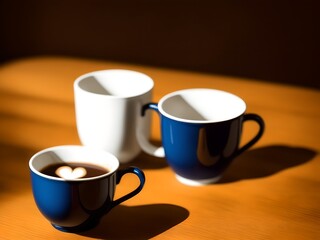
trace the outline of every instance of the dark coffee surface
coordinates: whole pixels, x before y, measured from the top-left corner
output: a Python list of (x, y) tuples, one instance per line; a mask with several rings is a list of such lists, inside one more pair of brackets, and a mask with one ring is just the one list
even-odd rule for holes
[(73, 171), (77, 168), (84, 168), (86, 171), (85, 175), (80, 178), (88, 178), (97, 176), (105, 174), (109, 172), (110, 171), (102, 167), (92, 164), (86, 163), (74, 162), (72, 163), (62, 163), (52, 164), (47, 166), (41, 170), (39, 171), (42, 173), (50, 176), (57, 177), (61, 178), (61, 176), (57, 175), (57, 170), (62, 167), (70, 167), (72, 170)]

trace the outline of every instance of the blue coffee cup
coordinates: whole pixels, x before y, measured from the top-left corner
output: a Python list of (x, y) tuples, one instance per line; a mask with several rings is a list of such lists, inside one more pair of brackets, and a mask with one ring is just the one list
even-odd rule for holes
[[(145, 181), (144, 173), (139, 168), (131, 167), (119, 170), (119, 161), (115, 156), (105, 151), (82, 146), (58, 146), (42, 150), (36, 154), (29, 160), (33, 195), (37, 206), (40, 211), (51, 223), (56, 229), (67, 232), (79, 232), (87, 230), (97, 225), (101, 217), (107, 213), (114, 207), (139, 193), (143, 188)], [(79, 163), (96, 167), (103, 169), (103, 173), (99, 175), (87, 177), (83, 174), (82, 178), (78, 178), (72, 175), (64, 177), (49, 175), (42, 171), (47, 167), (55, 164), (59, 164), (67, 168), (72, 164), (79, 164)], [(140, 184), (135, 190), (115, 200), (114, 196), (116, 189), (116, 185), (120, 183), (121, 178), (128, 173), (133, 173), (139, 178)], [(70, 172), (77, 173), (75, 169)]]
[[(154, 103), (145, 104), (142, 110), (142, 116), (149, 109), (155, 110), (160, 115), (162, 146), (156, 147), (146, 141), (141, 140), (142, 149), (152, 155), (159, 157), (165, 157), (169, 165), (175, 173), (178, 180), (187, 185), (204, 185), (218, 181), (233, 159), (255, 144), (261, 137), (264, 131), (264, 121), (259, 115), (245, 113), (246, 105), (244, 101), (237, 96), (227, 92), (211, 89), (185, 89), (168, 94), (161, 98), (158, 104)], [(244, 145), (239, 147), (242, 131), (243, 122), (254, 121), (259, 125), (259, 129), (256, 135)]]

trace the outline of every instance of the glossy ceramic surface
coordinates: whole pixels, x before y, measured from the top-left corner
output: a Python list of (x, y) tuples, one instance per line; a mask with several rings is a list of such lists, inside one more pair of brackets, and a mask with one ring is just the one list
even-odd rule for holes
[[(73, 232), (83, 231), (96, 225), (102, 216), (115, 206), (139, 193), (143, 187), (145, 180), (144, 174), (139, 168), (131, 167), (121, 170), (118, 169), (119, 163), (116, 157), (104, 151), (80, 146), (59, 146), (44, 150), (34, 155), (29, 162), (33, 194), (37, 206), (41, 212), (52, 224), (56, 228), (62, 231)], [(105, 168), (109, 170), (106, 174), (89, 178), (82, 178), (70, 180), (46, 175), (40, 172), (42, 168), (48, 165), (59, 162), (73, 162), (71, 161), (83, 162), (87, 161)], [(136, 189), (120, 198), (114, 201), (116, 185), (120, 183), (122, 176), (128, 173), (133, 173), (139, 178), (140, 184)]]
[[(234, 158), (257, 142), (263, 133), (264, 125), (262, 118), (255, 114), (244, 114), (246, 107), (244, 101), (235, 95), (221, 91), (209, 89), (189, 89), (172, 93), (162, 98), (158, 104), (152, 103), (144, 106), (143, 113), (149, 108), (160, 112), (161, 124), (162, 146), (164, 150), (164, 155), (168, 163), (182, 182), (191, 185), (198, 185), (207, 184), (218, 180), (223, 172)], [(241, 138), (243, 122), (250, 121), (255, 121), (259, 126), (259, 130), (255, 137), (239, 149), (239, 143)], [(153, 149), (144, 148), (151, 154), (157, 151)]]
[(140, 110), (143, 105), (151, 101), (152, 97), (152, 92), (154, 83), (152, 79), (146, 75), (138, 72), (126, 70), (116, 70), (105, 70), (89, 73), (79, 77), (74, 83), (75, 110), (78, 135), (83, 145), (96, 147), (110, 152), (116, 156), (121, 163), (129, 162), (139, 154), (141, 149), (137, 138), (148, 139), (150, 132), (150, 117), (142, 118), (140, 114)]

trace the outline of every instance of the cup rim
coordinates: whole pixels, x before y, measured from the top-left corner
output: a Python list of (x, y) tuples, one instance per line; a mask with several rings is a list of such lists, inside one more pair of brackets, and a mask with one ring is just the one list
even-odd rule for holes
[[(245, 113), (246, 109), (246, 104), (244, 100), (238, 96), (232, 93), (225, 91), (216, 89), (204, 88), (192, 88), (188, 89), (184, 89), (169, 93), (161, 98), (158, 103), (158, 109), (160, 113), (164, 116), (168, 118), (179, 122), (199, 124), (214, 123), (222, 122), (226, 122), (239, 117)], [(224, 118), (226, 119), (214, 120), (192, 120), (184, 118), (177, 117), (167, 112), (163, 109), (163, 104), (169, 99), (180, 94), (189, 92), (193, 92), (194, 91), (202, 91), (216, 93), (227, 95), (235, 99), (241, 103), (243, 109), (236, 114), (232, 117)]]
[[(99, 70), (86, 73), (82, 75), (78, 76), (74, 82), (74, 89), (77, 89), (82, 92), (88, 94), (92, 95), (106, 98), (119, 99), (128, 99), (138, 97), (147, 93), (151, 91), (154, 87), (154, 82), (152, 78), (146, 74), (141, 72), (132, 70), (124, 69), (106, 69), (102, 70)], [(109, 95), (97, 93), (83, 89), (80, 85), (80, 82), (85, 81), (87, 77), (93, 76), (96, 74), (107, 73), (111, 73), (113, 72), (122, 72), (131, 73), (145, 77), (144, 78), (144, 80), (148, 82), (149, 86), (147, 87), (142, 91), (138, 93), (134, 94), (123, 95), (119, 96), (115, 95)]]
[[(47, 148), (44, 149), (39, 151), (32, 156), (29, 161), (29, 169), (35, 174), (44, 178), (57, 181), (66, 182), (83, 182), (95, 180), (107, 177), (115, 173), (118, 169), (120, 165), (119, 160), (112, 154), (104, 150), (86, 146), (78, 145), (61, 145), (59, 146), (55, 146)], [(34, 166), (34, 163), (38, 157), (46, 153), (53, 152), (57, 150), (61, 150), (62, 149), (81, 149), (85, 151), (94, 151), (106, 155), (106, 159), (108, 159), (108, 161), (113, 161), (115, 165), (114, 169), (107, 172), (107, 173), (100, 175), (92, 177), (87, 177), (75, 179), (67, 179), (51, 176), (44, 174)], [(89, 161), (86, 163), (90, 163)]]

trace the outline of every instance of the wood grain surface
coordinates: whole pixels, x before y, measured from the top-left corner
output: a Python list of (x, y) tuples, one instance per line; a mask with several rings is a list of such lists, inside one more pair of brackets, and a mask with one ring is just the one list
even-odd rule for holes
[[(0, 239), (169, 239), (255, 239), (320, 239), (320, 194), (319, 190), (320, 178), (320, 134), (319, 119), (320, 90), (223, 76), (101, 61), (58, 57), (39, 57), (37, 58), (23, 59), (4, 64), (0, 68), (0, 159), (1, 163), (0, 184)], [(63, 233), (54, 229), (38, 210), (33, 200), (29, 176), (28, 161), (35, 152), (47, 147), (68, 144), (80, 144), (75, 125), (73, 94), (73, 81), (80, 75), (91, 71), (112, 68), (130, 69), (143, 72), (152, 77), (155, 83), (154, 94), (154, 101), (158, 101), (163, 95), (176, 90), (188, 88), (211, 88), (229, 91), (243, 98), (247, 104), (247, 112), (257, 113), (264, 118), (266, 125), (265, 134), (257, 144), (237, 158), (227, 170), (220, 182), (208, 186), (192, 187), (181, 184), (176, 178), (164, 159), (158, 159), (142, 153), (130, 164), (143, 168), (147, 179), (145, 187), (140, 194), (114, 209), (102, 219), (98, 227), (80, 234)], [(137, 186), (137, 178), (128, 174), (117, 187), (116, 198)], [(160, 144), (159, 118), (154, 113), (151, 137), (155, 143)], [(242, 145), (256, 133), (257, 125), (248, 123), (243, 130)]]

